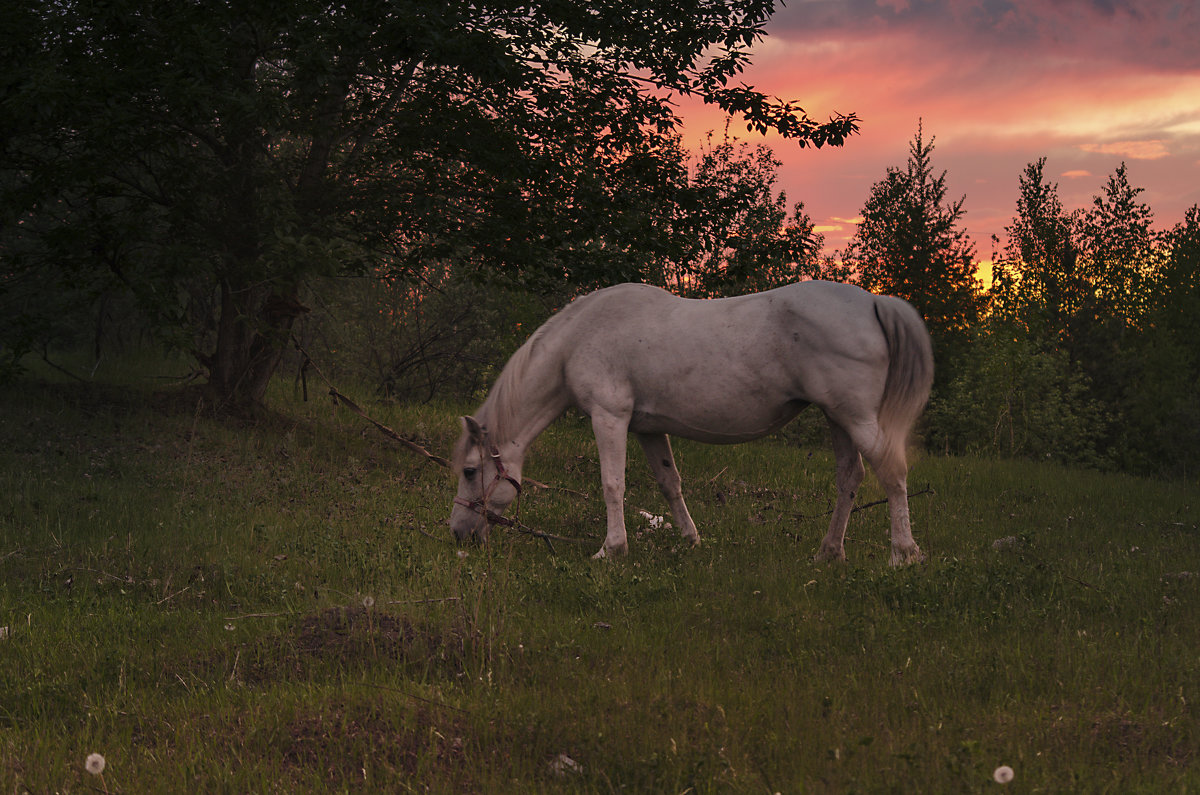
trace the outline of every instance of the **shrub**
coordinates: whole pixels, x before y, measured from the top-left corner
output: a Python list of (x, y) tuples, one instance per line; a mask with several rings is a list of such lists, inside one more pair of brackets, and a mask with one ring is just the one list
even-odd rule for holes
[(974, 356), (961, 358), (956, 376), (934, 395), (927, 417), (929, 439), (934, 446), (958, 453), (988, 453), (996, 455), (1048, 459), (1070, 464), (1102, 466), (1112, 463), (1098, 445), (1110, 423), (1100, 403), (1089, 396), (1090, 386), (1087, 377), (1070, 363), (1064, 350), (1042, 349), (1021, 337), (993, 332), (977, 340)]

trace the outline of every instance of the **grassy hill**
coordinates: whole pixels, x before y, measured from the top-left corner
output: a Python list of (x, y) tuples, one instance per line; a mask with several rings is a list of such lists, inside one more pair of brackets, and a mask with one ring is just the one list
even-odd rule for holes
[[(519, 515), (532, 528), (580, 543), (499, 530), (489, 548), (455, 546), (445, 526), (453, 489), (445, 470), (421, 461), (348, 412), (277, 387), (271, 415), (251, 422), (215, 418), (184, 391), (29, 380), (0, 388), (0, 786), (6, 792), (298, 791), (571, 792), (956, 792), (989, 790), (999, 764), (1014, 768), (1013, 791), (1184, 792), (1200, 786), (1200, 487), (1034, 464), (924, 456), (909, 477), (915, 533), (930, 561), (901, 571), (888, 568), (886, 506), (869, 507), (852, 516), (845, 566), (812, 563), (834, 496), (832, 454), (778, 439), (733, 448), (676, 443), (685, 490), (705, 543), (694, 550), (635, 511), (666, 512), (639, 452), (629, 464), (630, 557), (605, 564), (589, 559), (602, 540), (603, 510), (593, 443), (585, 421), (571, 416), (551, 427), (528, 460), (526, 474), (552, 487), (527, 490)], [(457, 433), (455, 407), (368, 407), (377, 418), (445, 454)], [(106, 757), (102, 777), (84, 771), (90, 752)], [(861, 501), (882, 498), (869, 477)]]

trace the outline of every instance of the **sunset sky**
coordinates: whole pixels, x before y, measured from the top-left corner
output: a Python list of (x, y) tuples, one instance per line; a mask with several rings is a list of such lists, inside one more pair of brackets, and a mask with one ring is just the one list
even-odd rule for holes
[[(991, 234), (1001, 234), (1015, 213), (1019, 177), (1026, 164), (1046, 156), (1046, 175), (1059, 184), (1059, 194), (1068, 209), (1087, 206), (1122, 160), (1162, 230), (1180, 221), (1186, 208), (1200, 202), (1200, 3), (1190, 0), (791, 0), (774, 15), (742, 81), (768, 94), (798, 101), (814, 119), (823, 120), (834, 111), (857, 113), (862, 131), (842, 148), (803, 149), (774, 135), (765, 139), (784, 163), (779, 178), (790, 202), (803, 201), (831, 251), (843, 246), (872, 187), (890, 166), (903, 167), (920, 118), (927, 138), (935, 138), (934, 169), (946, 172), (950, 199), (966, 196), (964, 223), (984, 260), (991, 256)], [(720, 134), (724, 121), (709, 108), (681, 106), (690, 148), (708, 128)], [(764, 140), (735, 122), (730, 132), (751, 143)]]

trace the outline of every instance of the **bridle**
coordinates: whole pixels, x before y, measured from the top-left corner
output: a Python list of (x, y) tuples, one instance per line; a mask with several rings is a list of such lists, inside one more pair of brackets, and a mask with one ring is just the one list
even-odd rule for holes
[[(495, 475), (492, 481), (482, 492), (480, 498), (471, 501), (459, 496), (454, 496), (453, 503), (465, 507), (483, 517), (487, 524), (511, 527), (516, 526), (517, 522), (492, 511), (487, 507), (487, 503), (496, 487), (505, 480), (512, 485), (519, 497), (522, 491), (520, 482), (506, 471), (498, 449), (494, 444), (487, 444), (487, 451), (493, 462), (495, 469)], [(482, 451), (485, 445), (481, 442), (479, 446)]]

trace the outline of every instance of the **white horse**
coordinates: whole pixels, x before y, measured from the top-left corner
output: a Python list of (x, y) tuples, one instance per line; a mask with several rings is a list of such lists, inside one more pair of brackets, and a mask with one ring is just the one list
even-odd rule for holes
[(463, 430), (452, 460), (460, 482), (449, 522), (457, 539), (486, 541), (490, 524), (509, 522), (502, 514), (519, 494), (523, 462), (534, 439), (570, 406), (590, 416), (598, 450), (607, 519), (606, 537), (596, 558), (627, 552), (624, 504), (627, 435), (635, 433), (684, 538), (698, 545), (700, 537), (683, 499), (668, 434), (710, 443), (739, 443), (764, 436), (780, 428), (810, 403), (819, 406), (829, 420), (837, 463), (837, 503), (816, 560), (845, 560), (844, 536), (855, 493), (864, 476), (864, 455), (887, 493), (891, 520), (891, 565), (900, 565), (924, 559), (911, 533), (907, 491), (906, 438), (928, 399), (933, 373), (931, 342), (921, 317), (907, 302), (839, 283), (811, 281), (750, 295), (710, 300), (682, 299), (652, 285), (622, 284), (580, 297), (542, 325), (510, 359), (476, 415), (462, 418)]

